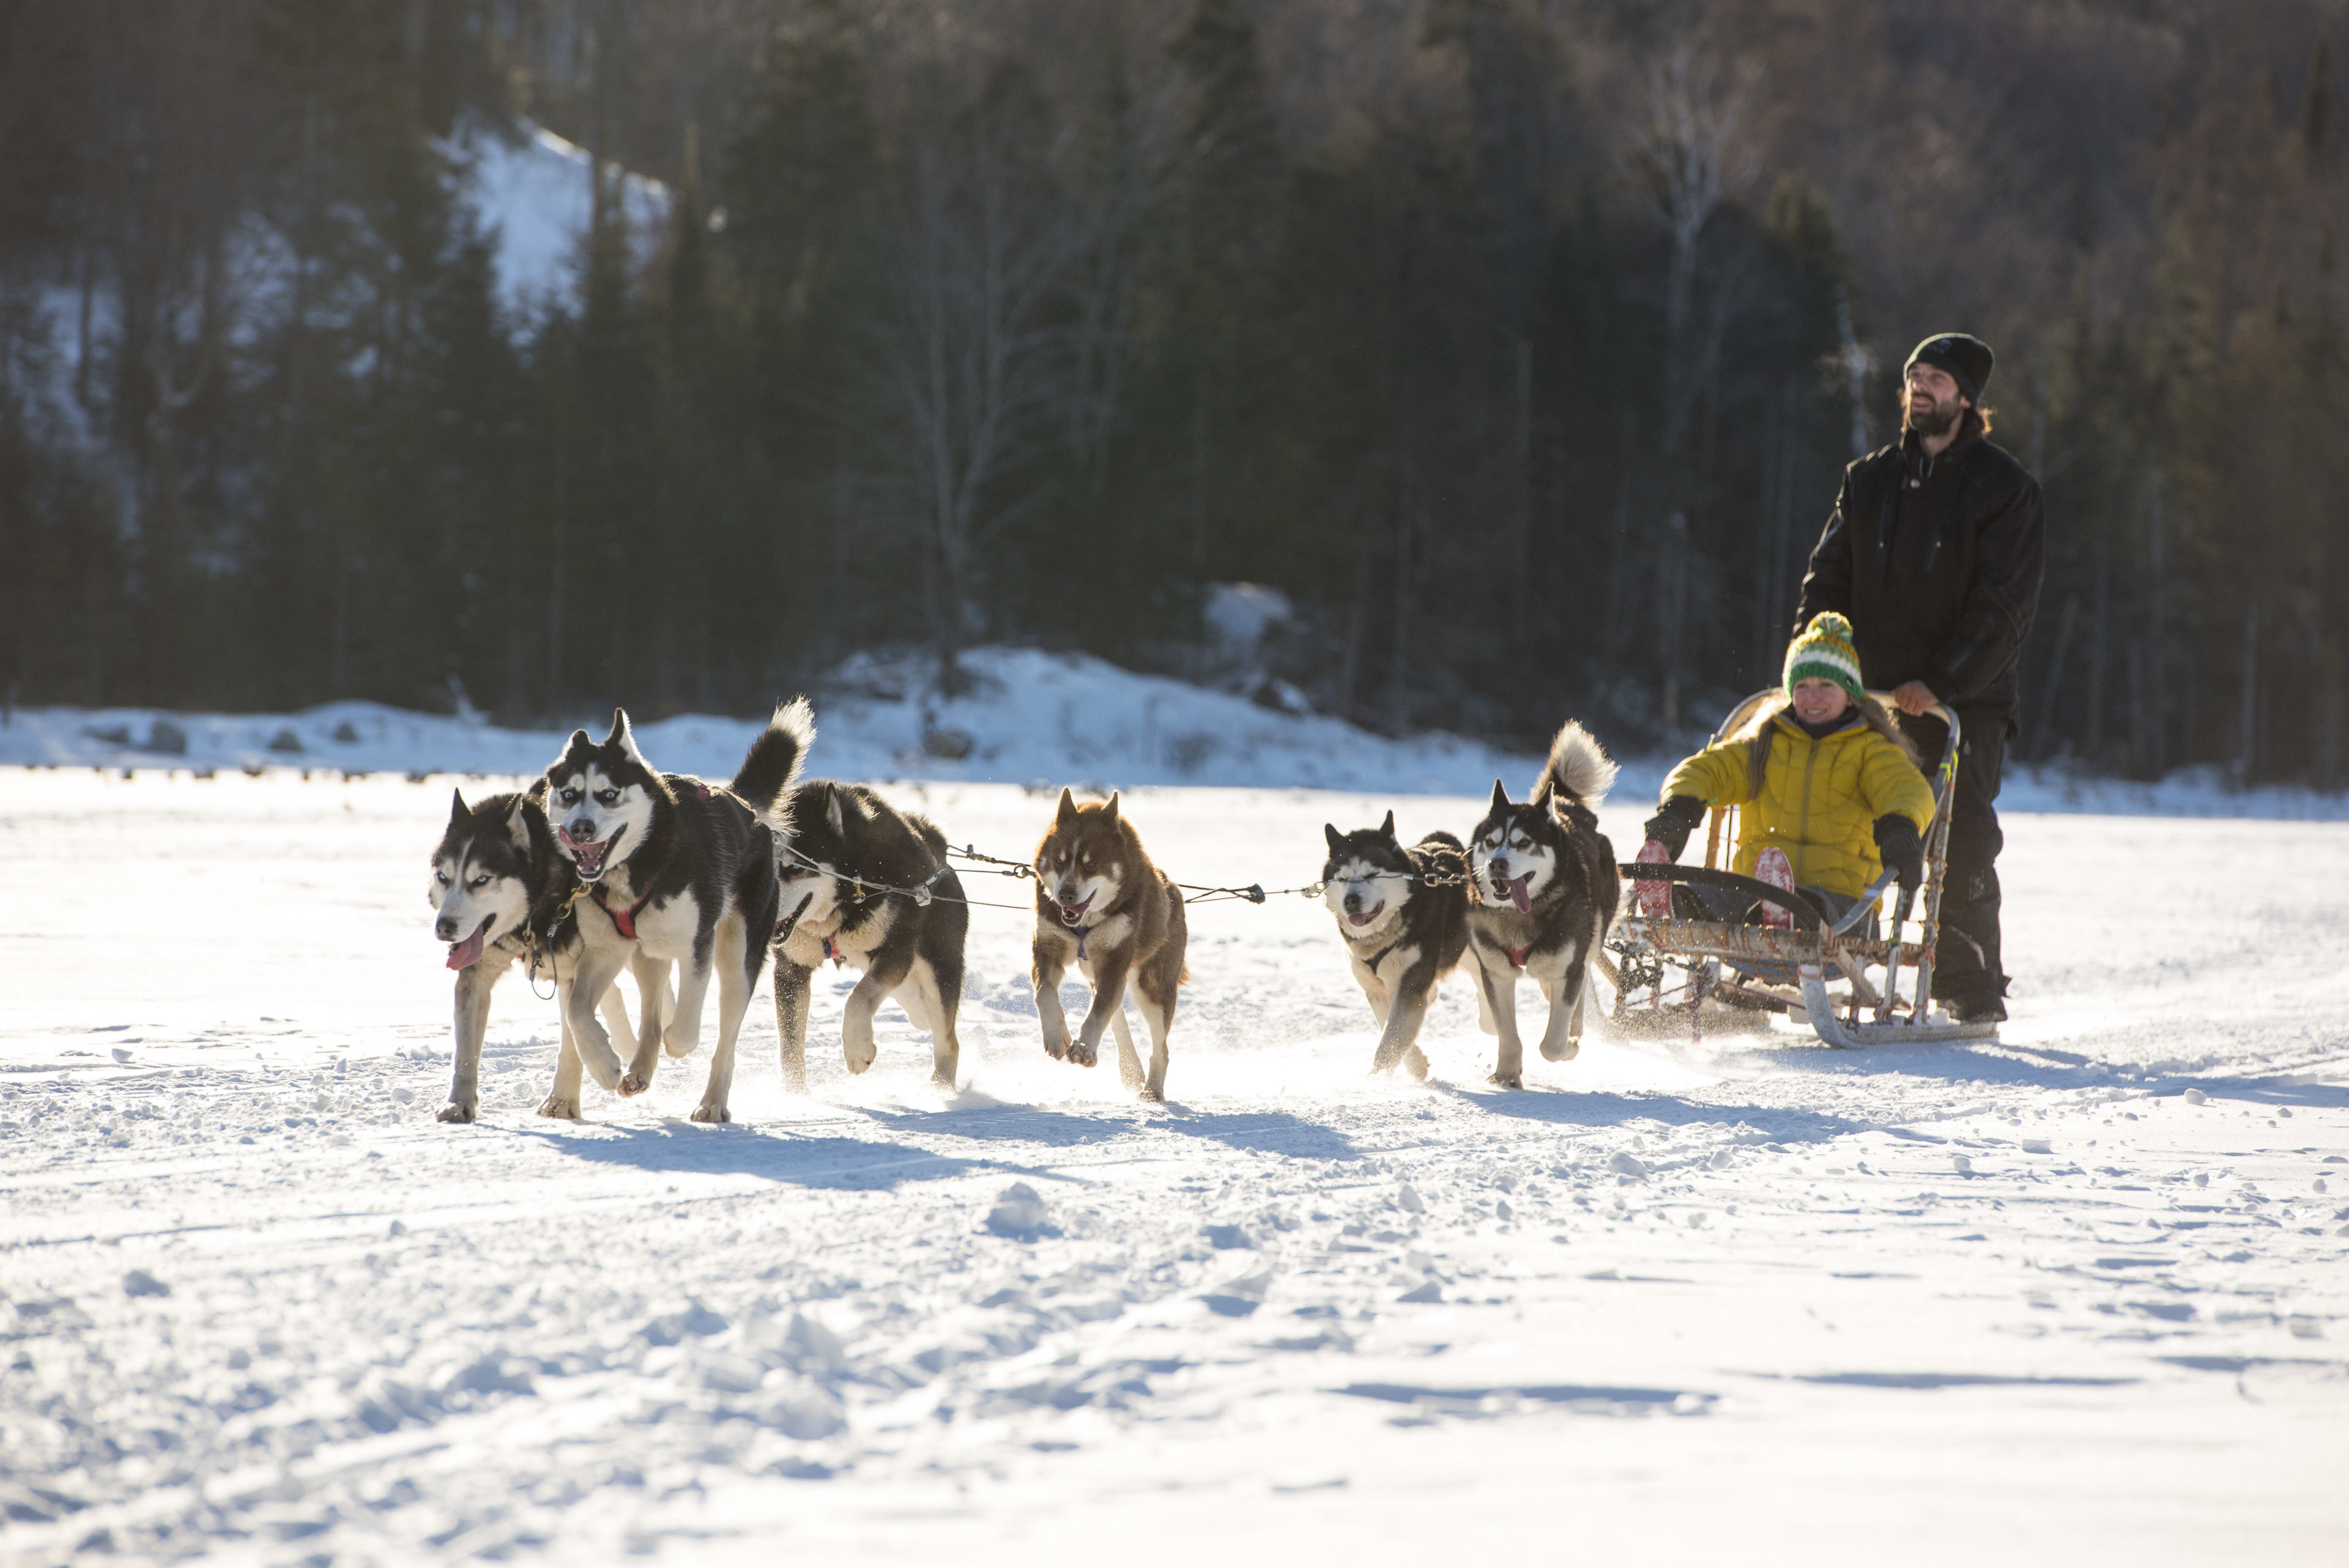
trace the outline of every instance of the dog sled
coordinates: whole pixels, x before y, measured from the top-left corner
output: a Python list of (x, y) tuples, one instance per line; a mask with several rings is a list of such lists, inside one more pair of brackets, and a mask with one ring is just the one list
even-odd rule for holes
[[(1738, 808), (1714, 806), (1709, 814), (1703, 865), (1636, 862), (1621, 865), (1630, 912), (1617, 920), (1594, 964), (1613, 992), (1611, 1016), (1619, 1023), (1662, 1023), (1678, 1011), (1699, 1039), (1707, 1026), (1780, 1013), (1836, 1048), (1996, 1038), (1995, 1023), (1959, 1023), (1933, 1008), (1930, 996), (1961, 739), (1958, 718), (1939, 703), (1926, 711), (1947, 724), (1947, 742), (1932, 774), (1935, 811), (1923, 840), (1925, 872), (1921, 896), (1904, 891), (1896, 898), (1889, 925), (1878, 929), (1879, 908), (1895, 875), (1889, 867), (1848, 910), (1837, 915), (1807, 894), (1730, 872), (1737, 850)], [(1715, 732), (1715, 744), (1735, 733), (1778, 693), (1775, 688), (1744, 699)], [(1774, 905), (1792, 919), (1777, 927), (1708, 916), (1756, 904)], [(1670, 918), (1651, 919), (1632, 896), (1638, 884), (1664, 884), (1670, 892)]]

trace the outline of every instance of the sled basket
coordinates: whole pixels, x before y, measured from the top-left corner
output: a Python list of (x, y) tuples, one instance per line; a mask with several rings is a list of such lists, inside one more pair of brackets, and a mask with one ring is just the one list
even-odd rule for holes
[[(1948, 738), (1931, 774), (1936, 809), (1923, 838), (1925, 876), (1920, 899), (1901, 894), (1881, 935), (1871, 928), (1893, 874), (1889, 868), (1849, 910), (1836, 918), (1803, 889), (1793, 892), (1724, 869), (1736, 857), (1736, 807), (1712, 808), (1703, 865), (1628, 863), (1619, 868), (1627, 881), (1674, 885), (1671, 917), (1654, 919), (1638, 912), (1618, 919), (1595, 963), (1613, 989), (1615, 1018), (1684, 1009), (1693, 1035), (1729, 1011), (1781, 1012), (1809, 1026), (1823, 1043), (1834, 1047), (1996, 1038), (1995, 1023), (1960, 1024), (1933, 1011), (1930, 994), (1961, 732), (1957, 716), (1938, 702), (1926, 711), (1945, 722)], [(1692, 918), (1705, 911), (1680, 896), (1679, 888), (1726, 893), (1736, 908), (1768, 902), (1788, 912), (1792, 925), (1775, 928), (1733, 919)], [(1750, 695), (1729, 714), (1713, 737), (1716, 744), (1746, 725), (1776, 693), (1775, 688)], [(1913, 911), (1919, 917), (1913, 939), (1902, 940)]]

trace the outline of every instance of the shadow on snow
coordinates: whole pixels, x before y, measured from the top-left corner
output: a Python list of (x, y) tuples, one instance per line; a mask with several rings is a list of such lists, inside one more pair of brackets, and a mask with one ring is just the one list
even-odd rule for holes
[(560, 1155), (588, 1163), (626, 1166), (649, 1171), (750, 1176), (805, 1188), (854, 1190), (892, 1189), (905, 1182), (940, 1179), (990, 1171), (1054, 1180), (1052, 1174), (1013, 1163), (936, 1154), (903, 1144), (839, 1137), (802, 1137), (782, 1129), (761, 1131), (740, 1126), (725, 1129), (671, 1123), (649, 1127), (602, 1127), (603, 1137), (572, 1137), (558, 1129), (522, 1128), (519, 1136), (543, 1140)]

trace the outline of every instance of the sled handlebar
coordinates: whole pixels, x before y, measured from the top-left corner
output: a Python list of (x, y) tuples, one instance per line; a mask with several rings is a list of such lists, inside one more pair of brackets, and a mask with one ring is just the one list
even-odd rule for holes
[[(1888, 867), (1863, 893), (1858, 900), (1831, 928), (1834, 935), (1844, 936), (1856, 929), (1880, 903), (1884, 891), (1895, 879), (1898, 872)], [(1900, 907), (1900, 918), (1905, 918), (1908, 899), (1912, 896), (1904, 891)], [(1897, 919), (1893, 929), (1899, 929)]]

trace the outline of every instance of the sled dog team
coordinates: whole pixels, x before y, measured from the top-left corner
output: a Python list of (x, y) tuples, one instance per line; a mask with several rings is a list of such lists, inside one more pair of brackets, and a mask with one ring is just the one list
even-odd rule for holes
[[(659, 1059), (694, 1051), (712, 978), (718, 992), (717, 1043), (695, 1121), (726, 1122), (741, 1019), (771, 948), (784, 1087), (803, 1093), (811, 974), (826, 960), (861, 972), (843, 1012), (842, 1053), (852, 1074), (874, 1063), (874, 1012), (893, 996), (932, 1041), (934, 1083), (956, 1083), (968, 907), (940, 828), (858, 784), (799, 779), (815, 725), (803, 698), (781, 706), (726, 785), (658, 771), (638, 751), (624, 710), (600, 743), (580, 730), (528, 790), (466, 802), (460, 791), (431, 865), (435, 929), (455, 973), (453, 1080), (442, 1121), (471, 1122), (477, 1113), (479, 1061), (492, 987), (514, 966), (554, 984), (561, 1019), (561, 1055), (541, 1116), (578, 1117), (582, 1073), (625, 1097), (649, 1088)], [(1429, 1070), (1416, 1038), (1440, 978), (1473, 960), (1482, 1025), (1498, 1038), (1495, 1084), (1523, 1085), (1515, 982), (1530, 976), (1549, 1002), (1540, 1054), (1561, 1062), (1578, 1051), (1586, 970), (1615, 915), (1619, 889), (1613, 851), (1593, 815), (1617, 771), (1594, 737), (1571, 721), (1558, 732), (1529, 801), (1512, 802), (1501, 782), (1467, 844), (1442, 831), (1405, 846), (1392, 823), (1328, 836), (1323, 894), (1381, 1030), (1373, 1070)], [(1045, 1051), (1054, 1059), (1094, 1066), (1105, 1033), (1115, 1037), (1123, 1081), (1146, 1100), (1163, 1100), (1187, 934), (1183, 892), (1151, 860), (1118, 798), (1080, 804), (1066, 789), (1030, 863), (1036, 883), (1031, 973)], [(1072, 1029), (1059, 995), (1072, 963), (1092, 988), (1092, 1005)], [(624, 967), (636, 976), (641, 1006), (633, 1030), (615, 982)], [(1150, 1038), (1145, 1064), (1131, 1033), (1123, 1002), (1131, 990)]]

